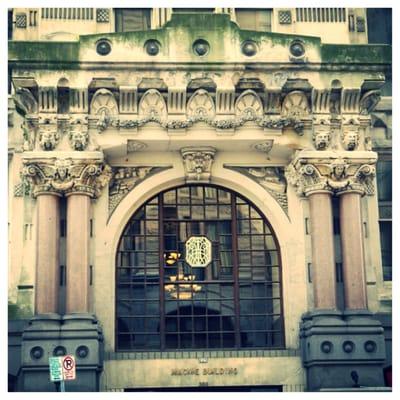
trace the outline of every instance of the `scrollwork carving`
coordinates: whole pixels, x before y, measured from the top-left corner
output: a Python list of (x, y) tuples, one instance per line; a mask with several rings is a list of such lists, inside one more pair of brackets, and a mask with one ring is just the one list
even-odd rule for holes
[(135, 186), (148, 177), (171, 167), (157, 167), (143, 166), (141, 167), (112, 167), (112, 177), (109, 182), (109, 215), (111, 215), (117, 206), (122, 200)]
[(102, 189), (110, 177), (110, 168), (100, 160), (96, 161), (92, 160), (88, 161), (78, 160), (74, 160), (70, 158), (59, 158), (55, 159), (42, 161), (35, 161), (25, 160), (21, 173), (22, 177), (28, 181), (33, 188), (33, 197), (45, 192), (54, 193), (60, 195), (64, 195), (75, 192), (84, 193), (94, 198), (99, 196)]

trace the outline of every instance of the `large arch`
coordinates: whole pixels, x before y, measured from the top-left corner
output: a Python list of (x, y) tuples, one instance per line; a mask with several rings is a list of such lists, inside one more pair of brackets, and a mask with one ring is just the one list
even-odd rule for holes
[[(158, 193), (177, 186), (185, 185), (185, 177), (183, 167), (179, 165), (149, 177), (136, 186), (120, 203), (111, 216), (102, 234), (104, 246), (96, 253), (96, 258), (103, 273), (97, 278), (105, 292), (112, 294), (111, 298), (115, 298), (115, 257), (119, 240), (126, 224), (139, 207)], [(273, 197), (263, 188), (253, 180), (235, 171), (226, 169), (221, 165), (214, 165), (211, 183), (234, 191), (251, 201), (267, 219), (273, 230), (279, 244), (282, 269), (283, 302), (285, 311), (285, 321), (287, 314), (287, 305), (289, 298), (287, 289), (290, 285), (290, 271), (288, 267), (292, 261), (289, 246), (295, 242), (296, 235), (292, 228), (288, 217)], [(108, 321), (104, 327), (105, 333), (109, 338), (108, 345), (110, 350), (114, 350), (113, 345), (115, 341), (115, 329), (114, 322), (110, 322), (109, 315), (115, 315), (115, 304), (113, 300), (97, 311), (105, 314), (104, 320)], [(299, 320), (285, 324), (285, 335), (288, 339), (287, 330), (293, 331)], [(287, 346), (292, 346), (298, 339), (290, 339), (285, 342)]]

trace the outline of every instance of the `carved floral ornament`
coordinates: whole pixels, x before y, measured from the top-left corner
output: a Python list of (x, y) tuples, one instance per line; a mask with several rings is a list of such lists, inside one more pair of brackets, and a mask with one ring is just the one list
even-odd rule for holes
[(295, 187), (296, 192), (300, 195), (308, 196), (314, 192), (322, 191), (324, 192), (328, 191), (334, 194), (340, 194), (347, 191), (355, 191), (363, 195), (374, 195), (374, 187), (373, 180), (375, 176), (375, 167), (376, 159), (374, 158), (360, 160), (348, 159), (339, 157), (335, 159), (325, 159), (327, 160), (299, 158), (293, 162), (286, 168), (285, 173), (287, 181)]
[(59, 158), (46, 161), (38, 161), (24, 160), (23, 167), (21, 173), (22, 179), (26, 180), (33, 188), (33, 196), (35, 197), (43, 193), (53, 193), (61, 196), (71, 193), (82, 193), (94, 198), (98, 197), (101, 193), (102, 188), (107, 184), (111, 176), (111, 168), (106, 164), (99, 160), (74, 160), (70, 158)]

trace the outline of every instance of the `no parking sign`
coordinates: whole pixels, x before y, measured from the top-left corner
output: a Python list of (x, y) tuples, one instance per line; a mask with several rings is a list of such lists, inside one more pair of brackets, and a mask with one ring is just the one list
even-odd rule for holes
[(74, 356), (70, 355), (65, 355), (67, 356), (62, 357), (63, 377), (64, 380), (72, 380), (76, 379), (76, 367), (75, 360)]

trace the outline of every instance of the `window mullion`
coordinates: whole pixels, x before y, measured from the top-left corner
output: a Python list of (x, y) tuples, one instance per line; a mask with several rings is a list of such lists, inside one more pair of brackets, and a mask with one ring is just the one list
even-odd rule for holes
[(236, 201), (236, 197), (232, 192), (231, 197), (232, 218), (231, 222), (232, 224), (231, 228), (232, 234), (232, 250), (233, 268), (234, 290), (234, 298), (235, 320), (235, 342), (236, 348), (241, 348), (240, 337), (240, 316), (239, 293), (239, 282), (238, 275), (239, 277), (238, 264), (238, 253), (237, 249), (238, 245), (237, 240), (237, 220)]
[(160, 340), (161, 350), (165, 350), (165, 301), (164, 278), (164, 236), (163, 213), (163, 195), (159, 193), (158, 204), (159, 210), (158, 214), (159, 218), (159, 290), (160, 312)]

